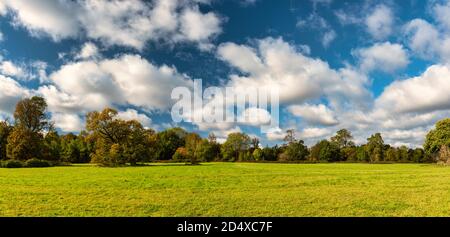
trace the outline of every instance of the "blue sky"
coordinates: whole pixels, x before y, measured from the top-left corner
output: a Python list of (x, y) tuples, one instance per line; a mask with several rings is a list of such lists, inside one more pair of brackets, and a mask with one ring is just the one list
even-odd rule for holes
[[(0, 118), (11, 117), (15, 103), (21, 98), (33, 95), (41, 95), (47, 99), (52, 119), (60, 132), (75, 132), (84, 128), (84, 113), (108, 106), (117, 108), (123, 118), (140, 120), (144, 125), (159, 130), (173, 126), (180, 126), (203, 135), (213, 132), (222, 139), (231, 132), (243, 131), (260, 138), (263, 144), (278, 144), (286, 129), (295, 129), (298, 137), (309, 144), (330, 136), (341, 128), (351, 129), (357, 143), (363, 143), (371, 133), (381, 132), (386, 142), (396, 145), (420, 146), (426, 133), (437, 120), (448, 117), (450, 109), (450, 69), (448, 65), (450, 54), (450, 2), (442, 0), (403, 0), (399, 1), (363, 0), (358, 1), (330, 0), (286, 0), (274, 1), (252, 0), (160, 0), (152, 1), (132, 0), (126, 1), (0, 0), (0, 60)], [(268, 134), (260, 134), (259, 126), (244, 124), (223, 124), (173, 123), (170, 114), (172, 88), (189, 85), (193, 79), (202, 79), (205, 86), (280, 85), (281, 93), (280, 128)]]

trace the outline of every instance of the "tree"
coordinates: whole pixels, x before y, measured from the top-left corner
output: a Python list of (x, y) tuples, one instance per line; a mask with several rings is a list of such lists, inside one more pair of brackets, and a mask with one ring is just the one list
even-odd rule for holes
[(189, 158), (189, 157), (187, 149), (183, 147), (178, 147), (172, 158), (174, 161), (185, 162), (190, 159)]
[(155, 154), (158, 159), (165, 160), (170, 160), (175, 152), (176, 152), (177, 148), (185, 146), (185, 139), (187, 132), (180, 128), (172, 128), (161, 132), (156, 135)]
[(354, 146), (348, 146), (340, 149), (341, 153), (342, 160), (347, 161), (351, 161), (353, 162), (358, 160), (357, 157), (357, 148)]
[(92, 161), (95, 163), (99, 163), (110, 166), (121, 165), (128, 163), (135, 165), (139, 162), (145, 160), (148, 153), (147, 149), (148, 145), (148, 141), (144, 127), (137, 120), (122, 120), (117, 117), (117, 111), (111, 108), (107, 108), (100, 112), (95, 111), (87, 114), (87, 118), (86, 127), (92, 139), (95, 140), (95, 149)]
[(13, 128), (9, 123), (9, 122), (5, 120), (6, 121), (0, 121), (0, 160), (4, 160), (7, 159), (7, 151), (6, 153), (7, 141), (8, 137), (10, 134)]
[(262, 161), (263, 159), (263, 153), (262, 149), (258, 148), (254, 150), (252, 155), (254, 160), (257, 161)]
[(44, 98), (36, 96), (24, 99), (18, 102), (14, 114), (15, 123), (13, 129), (8, 138), (7, 145), (7, 156), (9, 159), (22, 160), (27, 160), (33, 158), (41, 158), (39, 159), (48, 158), (44, 156), (43, 132), (46, 130), (51, 130), (52, 126), (48, 120), (48, 116), (46, 111), (47, 105)]
[(351, 141), (353, 138), (354, 137), (350, 134), (352, 133), (346, 129), (342, 129), (338, 131), (335, 136), (331, 137), (331, 141), (336, 143), (339, 147), (340, 148), (349, 147), (347, 146), (352, 146), (355, 144)]
[(221, 152), (223, 156), (224, 159), (228, 161), (235, 161), (239, 160), (240, 155), (242, 157), (241, 153), (245, 152), (249, 149), (250, 143), (250, 137), (247, 135), (243, 133), (233, 133), (229, 134), (227, 139), (225, 143), (221, 146)]
[(253, 152), (254, 150), (259, 148), (259, 146), (260, 142), (258, 137), (254, 137), (252, 138), (251, 139), (251, 143), (250, 152), (254, 153)]
[(295, 131), (294, 129), (290, 129), (286, 131), (286, 136), (284, 137), (284, 141), (289, 144), (296, 141), (295, 135)]
[(194, 133), (189, 133), (185, 138), (185, 145), (187, 152), (189, 160), (190, 160), (191, 164), (196, 164), (197, 162), (197, 158), (200, 157), (200, 152), (202, 143), (202, 139), (198, 134)]
[(394, 162), (395, 162), (399, 160), (398, 157), (397, 150), (395, 148), (391, 147), (386, 150), (385, 161)]
[(8, 137), (7, 144), (7, 155), (8, 159), (25, 161), (33, 158), (37, 158), (42, 159), (42, 144), (43, 136), (39, 133), (35, 133), (20, 127), (14, 127), (12, 131)]
[(42, 154), (42, 158), (45, 160), (59, 161), (61, 158), (61, 145), (60, 138), (57, 132), (53, 130), (50, 130), (44, 137), (43, 141)]
[(273, 147), (269, 147), (267, 146), (262, 149), (262, 160), (267, 161), (277, 161), (278, 157), (280, 153), (280, 150), (278, 146), (277, 145)]
[(384, 142), (380, 133), (375, 133), (377, 134), (374, 134), (366, 140), (368, 141), (365, 147), (368, 155), (371, 162), (376, 162), (383, 161), (384, 146)]
[(300, 140), (299, 141), (295, 141), (288, 144), (286, 148), (282, 154), (280, 155), (281, 160), (288, 161), (301, 161), (306, 160), (306, 159), (309, 154), (309, 153), (308, 149), (306, 145), (304, 145), (304, 141)]
[(404, 146), (400, 146), (397, 150), (398, 161), (405, 162), (409, 161), (409, 152), (408, 147)]
[(440, 149), (439, 150), (438, 157), (437, 159), (439, 163), (448, 164), (450, 160), (449, 158), (450, 156), (450, 148), (446, 145), (442, 145)]
[(328, 140), (323, 140), (314, 145), (311, 149), (311, 159), (314, 161), (322, 161), (333, 162), (340, 161), (340, 152), (339, 148), (337, 144), (333, 142), (329, 142)]
[(357, 161), (358, 160), (360, 162), (369, 162), (370, 160), (369, 154), (367, 152), (366, 145), (361, 145), (363, 146), (358, 146), (356, 150)]
[(448, 118), (437, 122), (435, 126), (435, 129), (431, 130), (426, 136), (426, 138), (423, 146), (426, 153), (429, 155), (436, 157), (438, 156), (441, 149), (445, 146), (449, 147), (450, 145), (450, 118)]
[(16, 106), (15, 113), (14, 111), (15, 126), (33, 133), (39, 133), (46, 129), (47, 129), (52, 125), (48, 120), (48, 115), (46, 112), (47, 104), (44, 98), (37, 96), (32, 96), (34, 97), (24, 99), (19, 101)]

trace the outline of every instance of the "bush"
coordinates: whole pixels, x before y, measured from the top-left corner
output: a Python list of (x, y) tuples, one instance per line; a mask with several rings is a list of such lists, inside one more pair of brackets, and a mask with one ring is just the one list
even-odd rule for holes
[(28, 167), (50, 167), (51, 165), (48, 161), (36, 159), (37, 158), (34, 158), (27, 160), (25, 164), (27, 168)]
[(4, 161), (1, 163), (1, 167), (6, 168), (20, 168), (24, 167), (24, 163), (20, 161), (16, 160), (6, 160), (8, 161)]

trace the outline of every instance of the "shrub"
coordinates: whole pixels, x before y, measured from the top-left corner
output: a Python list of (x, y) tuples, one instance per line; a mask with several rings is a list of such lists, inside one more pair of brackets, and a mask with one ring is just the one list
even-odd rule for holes
[(32, 158), (32, 159), (27, 160), (25, 164), (27, 168), (28, 167), (50, 167), (51, 165), (48, 161), (42, 160), (40, 160), (36, 158)]
[(23, 162), (16, 160), (6, 160), (8, 161), (4, 161), (1, 163), (1, 167), (6, 168), (20, 168), (24, 167), (24, 166)]

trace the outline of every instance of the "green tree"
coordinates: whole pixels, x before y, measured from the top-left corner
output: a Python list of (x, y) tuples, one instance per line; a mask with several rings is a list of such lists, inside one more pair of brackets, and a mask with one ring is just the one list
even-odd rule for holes
[(243, 133), (233, 133), (229, 134), (227, 139), (225, 143), (221, 145), (221, 153), (224, 159), (228, 161), (235, 161), (239, 160), (240, 155), (242, 159), (242, 157), (241, 153), (242, 153), (246, 152), (249, 148), (250, 144), (250, 137), (247, 135)]
[(394, 162), (399, 161), (398, 156), (396, 148), (391, 147), (386, 150), (385, 161)]
[(302, 161), (306, 160), (309, 154), (309, 151), (306, 145), (304, 145), (304, 141), (300, 140), (298, 141), (294, 141), (288, 144), (285, 149), (283, 153), (281, 154), (280, 159), (286, 161)]
[(426, 153), (426, 154), (435, 157), (441, 156), (437, 153), (439, 153), (442, 147), (447, 146), (445, 147), (450, 147), (450, 118), (448, 118), (437, 122), (435, 126), (435, 129), (432, 129), (426, 136), (426, 138), (423, 146)]
[(6, 121), (0, 121), (0, 160), (4, 160), (7, 159), (7, 151), (6, 153), (7, 141), (8, 137), (10, 134), (13, 128), (9, 123), (9, 122), (5, 120)]
[(255, 161), (262, 161), (263, 159), (263, 153), (262, 149), (258, 148), (254, 150), (252, 155)]
[(117, 111), (111, 108), (107, 108), (100, 112), (95, 111), (87, 114), (86, 125), (87, 130), (90, 134), (91, 138), (95, 141), (95, 150), (92, 155), (94, 163), (99, 163), (110, 166), (121, 165), (128, 163), (135, 166), (137, 163), (146, 159), (148, 143), (146, 131), (138, 121), (134, 120), (122, 120), (117, 117)]
[(15, 122), (14, 127), (7, 140), (7, 156), (9, 159), (22, 160), (27, 160), (33, 158), (37, 158), (44, 159), (44, 155), (43, 132), (47, 130), (51, 130), (52, 124), (48, 121), (47, 104), (44, 98), (36, 96), (23, 99), (17, 103), (14, 115)]
[(172, 128), (161, 132), (156, 135), (155, 154), (157, 159), (166, 160), (170, 160), (175, 152), (180, 147), (185, 147), (185, 137), (187, 136), (187, 132), (181, 128)]
[(353, 139), (353, 135), (352, 137), (351, 132), (346, 129), (342, 129), (338, 131), (335, 136), (331, 137), (331, 141), (336, 143), (339, 147), (340, 148), (342, 148), (350, 146), (354, 146), (354, 144), (351, 140)]
[(383, 161), (384, 157), (383, 158), (384, 148), (384, 142), (382, 137), (380, 133), (375, 133), (377, 134), (374, 134), (366, 140), (368, 141), (365, 147), (367, 153), (371, 162), (376, 162)]
[(340, 151), (338, 145), (334, 142), (330, 142), (327, 140), (323, 140), (314, 145), (311, 149), (311, 159), (314, 161), (322, 161), (333, 162), (340, 161)]

